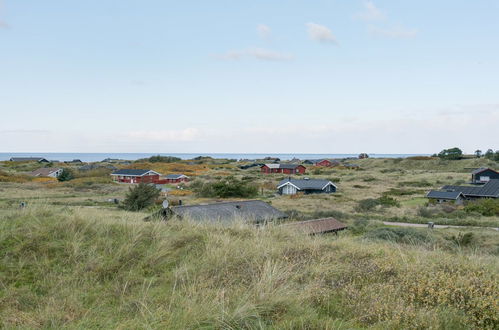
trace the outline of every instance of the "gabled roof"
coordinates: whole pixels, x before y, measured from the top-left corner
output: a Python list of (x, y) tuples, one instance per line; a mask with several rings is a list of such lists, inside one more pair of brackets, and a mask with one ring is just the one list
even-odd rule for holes
[(303, 165), (297, 164), (276, 164), (273, 163), (269, 164), (265, 164), (261, 166), (267, 166), (268, 168), (275, 169), (295, 169), (298, 167), (304, 167)]
[(60, 168), (39, 168), (29, 173), (29, 175), (34, 176), (48, 176), (60, 170), (63, 170)]
[(187, 178), (189, 177), (183, 174), (170, 174), (165, 177), (167, 179), (174, 179)]
[(466, 186), (450, 186), (450, 185), (442, 187), (442, 190), (451, 191), (456, 191), (461, 192), (464, 196), (477, 197), (488, 197), (499, 198), (499, 179), (492, 179), (482, 186), (478, 187)]
[(139, 169), (121, 169), (116, 171), (115, 171), (110, 175), (114, 175), (133, 176), (143, 176), (147, 174), (153, 174), (160, 175), (160, 174), (156, 172), (151, 170)]
[(490, 168), (479, 168), (474, 170), (470, 173), (474, 174), (478, 174), (487, 170), (489, 170), (498, 174), (499, 174), (499, 172), (496, 171)]
[(440, 191), (432, 190), (425, 196), (428, 198), (438, 199), (442, 199), (457, 200), (460, 196), (464, 197), (462, 193), (459, 191)]
[(330, 232), (334, 232), (346, 229), (348, 227), (339, 221), (333, 218), (324, 218), (322, 219), (317, 219), (305, 221), (297, 222), (290, 223), (285, 225), (286, 226), (292, 227), (305, 232), (306, 233), (312, 235)]
[(201, 205), (184, 205), (171, 207), (171, 211), (176, 215), (182, 218), (190, 219), (196, 221), (200, 221), (204, 220), (228, 222), (232, 221), (241, 220), (251, 222), (262, 222), (277, 219), (287, 218), (287, 215), (276, 209), (270, 205), (262, 201), (256, 200), (251, 200), (247, 201), (225, 202)]
[(332, 182), (328, 180), (318, 179), (299, 179), (287, 178), (281, 181), (280, 181), (277, 187), (278, 189), (285, 185), (290, 184), (296, 187), (297, 189), (302, 190), (323, 190), (326, 186), (330, 184), (337, 188)]

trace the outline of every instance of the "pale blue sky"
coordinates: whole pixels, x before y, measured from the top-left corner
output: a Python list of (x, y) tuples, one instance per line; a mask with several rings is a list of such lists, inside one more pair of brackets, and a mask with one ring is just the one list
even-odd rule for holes
[(499, 0), (428, 1), (363, 0), (295, 1), (260, 0), (246, 1), (159, 1), (95, 0), (77, 1), (3, 0), (0, 11), (0, 152), (185, 152), (410, 153), (433, 153), (444, 147), (461, 146), (467, 153), (479, 148), (499, 148)]

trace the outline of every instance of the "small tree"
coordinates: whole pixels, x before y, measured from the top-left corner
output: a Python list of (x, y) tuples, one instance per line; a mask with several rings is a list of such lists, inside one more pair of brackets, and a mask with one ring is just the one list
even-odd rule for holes
[(438, 155), (438, 157), (442, 159), (453, 160), (457, 160), (461, 159), (463, 154), (462, 150), (456, 147), (448, 149), (446, 149), (442, 150)]
[(482, 151), (478, 149), (479, 150), (476, 150), (474, 154), (475, 154), (476, 158), (480, 158), (482, 155)]
[(494, 151), (492, 149), (488, 149), (485, 154), (484, 157), (488, 159), (491, 159), (491, 161), (494, 157)]
[(143, 183), (141, 183), (136, 186), (130, 188), (123, 203), (123, 208), (130, 211), (138, 211), (143, 209), (154, 204), (154, 201), (159, 197), (160, 191), (153, 186)]
[(64, 169), (63, 169), (62, 173), (57, 177), (58, 181), (62, 181), (60, 182), (72, 180), (74, 177), (74, 176), (71, 170), (66, 168)]

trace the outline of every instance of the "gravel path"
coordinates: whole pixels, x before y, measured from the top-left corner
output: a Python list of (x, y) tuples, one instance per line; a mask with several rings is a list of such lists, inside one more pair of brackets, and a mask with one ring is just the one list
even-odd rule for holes
[[(429, 226), (426, 224), (406, 223), (400, 222), (383, 222), (384, 225), (396, 226), (405, 227), (411, 227), (426, 228)], [(493, 227), (485, 227), (465, 226), (445, 225), (439, 225), (435, 224), (433, 228), (452, 228), (471, 229), (482, 228), (495, 230), (499, 232), (499, 228)]]

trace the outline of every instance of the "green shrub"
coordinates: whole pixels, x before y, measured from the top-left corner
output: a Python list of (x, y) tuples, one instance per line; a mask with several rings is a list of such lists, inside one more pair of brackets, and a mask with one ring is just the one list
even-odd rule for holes
[(433, 186), (433, 184), (425, 180), (420, 180), (422, 181), (406, 181), (398, 183), (399, 188), (400, 187), (404, 186), (419, 187), (428, 187)]
[(204, 197), (213, 197), (224, 198), (237, 197), (248, 198), (255, 197), (258, 193), (258, 187), (255, 185), (250, 183), (245, 180), (240, 180), (232, 176), (222, 178), (218, 181), (214, 182), (208, 182), (204, 183), (200, 182), (190, 186), (192, 190), (196, 192), (199, 196)]
[(376, 199), (370, 198), (362, 200), (361, 200), (357, 203), (356, 210), (359, 212), (363, 212), (370, 211), (374, 210), (377, 206), (390, 207), (399, 207), (400, 203), (395, 199), (391, 197), (385, 195), (381, 197)]
[(366, 199), (359, 201), (356, 207), (356, 210), (361, 212), (370, 211), (376, 208), (379, 204), (378, 200), (377, 199), (369, 198), (370, 199)]
[(145, 161), (153, 163), (160, 163), (158, 162), (165, 163), (170, 163), (177, 162), (181, 161), (181, 159), (177, 157), (167, 156), (156, 155), (148, 158), (143, 159), (139, 159), (134, 162), (143, 162)]
[(465, 207), (465, 211), (468, 212), (476, 212), (481, 214), (485, 216), (499, 216), (499, 200), (497, 199), (482, 199), (472, 202), (468, 203)]
[(403, 189), (391, 188), (391, 189), (385, 192), (384, 195), (403, 196), (418, 194), (420, 192), (416, 190)]
[(392, 197), (390, 197), (385, 195), (379, 198), (378, 197), (378, 201), (379, 205), (381, 205), (385, 207), (400, 207), (400, 203), (395, 199)]
[(154, 204), (155, 200), (159, 197), (160, 191), (153, 186), (145, 183), (141, 183), (134, 187), (130, 187), (127, 195), (123, 203), (122, 207), (127, 210), (132, 211), (138, 211), (148, 207)]
[(466, 233), (460, 233), (457, 235), (453, 235), (447, 239), (451, 241), (457, 245), (463, 247), (470, 246), (474, 241), (475, 240), (474, 235), (471, 231)]
[(60, 175), (59, 175), (57, 179), (62, 182), (72, 180), (74, 177), (72, 170), (66, 168), (65, 167)]
[(442, 159), (449, 160), (457, 160), (462, 159), (463, 154), (462, 150), (456, 147), (448, 149), (446, 149), (442, 150), (437, 156)]

